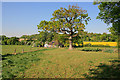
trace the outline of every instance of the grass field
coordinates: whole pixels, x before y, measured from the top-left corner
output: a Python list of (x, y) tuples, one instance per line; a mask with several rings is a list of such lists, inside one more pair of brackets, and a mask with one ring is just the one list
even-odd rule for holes
[[(91, 52), (81, 51), (81, 48), (77, 48), (71, 51), (67, 49), (61, 48), (39, 48), (40, 50), (38, 51), (22, 53), (15, 55), (3, 55), (2, 68), (3, 77), (6, 78), (85, 78), (88, 73), (90, 72), (90, 68), (95, 68), (95, 66), (97, 66), (101, 64), (109, 65), (113, 64), (112, 63), (108, 61), (117, 59), (118, 56), (117, 53), (108, 53), (100, 51), (98, 52)], [(109, 73), (106, 74), (100, 77), (109, 77), (109, 75), (107, 74), (110, 73), (108, 68), (107, 72)], [(110, 66), (110, 70), (112, 69)], [(3, 47), (4, 48), (6, 47), (7, 46)], [(119, 72), (120, 71), (116, 72), (119, 73)], [(103, 74), (102, 71), (101, 74)], [(6, 54), (5, 52), (4, 54)], [(114, 69), (113, 71), (115, 71)]]
[[(44, 49), (43, 47), (39, 48), (41, 47), (35, 47), (24, 45), (3, 45), (1, 46), (0, 44), (0, 46), (2, 49), (2, 55), (9, 54), (13, 54), (16, 48), (16, 53), (22, 53), (22, 52), (24, 48), (24, 52), (28, 52), (37, 50)], [(111, 50), (116, 49), (118, 48), (110, 47), (85, 47), (86, 48), (93, 48), (106, 49), (104, 48), (109, 49), (113, 49)], [(82, 50), (84, 47), (81, 47), (82, 48), (78, 48), (76, 49)]]
[[(9, 54), (15, 53), (14, 52), (16, 48), (16, 53), (22, 53), (23, 48), (25, 52), (30, 51), (32, 51), (42, 49), (42, 48), (37, 47), (33, 47), (25, 45), (18, 45), (20, 46), (16, 45), (2, 45), (2, 55)], [(0, 44), (0, 46), (1, 46), (1, 45)]]

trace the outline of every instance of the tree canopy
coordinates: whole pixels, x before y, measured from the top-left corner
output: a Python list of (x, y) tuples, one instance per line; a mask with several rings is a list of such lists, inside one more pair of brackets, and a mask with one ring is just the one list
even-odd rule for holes
[(72, 6), (69, 5), (68, 9), (60, 7), (62, 8), (59, 9), (54, 11), (53, 15), (52, 13), (53, 17), (52, 19), (51, 17), (51, 21), (41, 21), (39, 25), (37, 25), (38, 29), (46, 31), (49, 31), (58, 33), (67, 34), (67, 35), (69, 38), (69, 49), (72, 49), (72, 41), (73, 39), (71, 38), (78, 36), (83, 33), (83, 32), (85, 28), (85, 23), (87, 26), (89, 19), (90, 21), (90, 17), (88, 17), (88, 14), (86, 10), (84, 10), (76, 5), (75, 7), (74, 5)]
[(108, 24), (112, 23), (112, 27), (109, 28), (109, 31), (114, 34), (118, 34), (118, 31), (120, 34), (120, 1), (118, 2), (94, 2), (94, 4), (98, 4), (98, 7), (100, 11), (97, 17), (97, 19), (101, 19), (102, 20), (106, 23)]

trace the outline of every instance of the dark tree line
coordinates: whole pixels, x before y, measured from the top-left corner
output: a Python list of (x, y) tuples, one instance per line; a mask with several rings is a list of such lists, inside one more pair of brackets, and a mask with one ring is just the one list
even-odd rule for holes
[[(65, 46), (69, 46), (69, 40), (67, 35), (65, 34), (60, 34), (51, 32), (43, 31), (41, 32), (39, 33), (41, 34), (28, 35), (24, 35), (19, 38), (17, 37), (10, 37), (12, 38), (7, 37), (4, 35), (3, 34), (0, 38), (2, 46), (3, 45), (28, 45), (39, 46), (37, 45), (41, 46), (44, 46), (45, 42), (49, 43), (49, 42), (53, 41), (57, 41), (59, 43), (63, 44)], [(73, 46), (75, 46), (75, 44), (82, 44), (83, 42), (83, 41), (98, 42), (117, 42), (117, 36), (113, 35), (114, 34), (110, 34), (102, 33), (104, 34), (96, 33), (92, 33), (84, 32), (84, 35), (80, 36), (82, 37), (78, 36), (74, 37), (72, 41), (73, 42)], [(20, 41), (19, 40), (19, 39), (24, 39)]]
[(116, 34), (116, 36), (112, 34), (102, 33), (104, 34), (96, 33), (88, 33), (86, 32), (83, 38), (83, 41), (87, 41), (96, 42), (116, 42), (118, 37)]
[(19, 45), (19, 43), (20, 45), (19, 38), (15, 37), (10, 37), (12, 38), (7, 37), (4, 35), (2, 35), (1, 37), (0, 35), (0, 39), (1, 43), (0, 44), (5, 45)]

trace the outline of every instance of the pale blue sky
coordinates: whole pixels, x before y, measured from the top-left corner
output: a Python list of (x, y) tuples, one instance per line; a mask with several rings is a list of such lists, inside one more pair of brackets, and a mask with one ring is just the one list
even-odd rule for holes
[(41, 22), (39, 21), (45, 20), (49, 21), (52, 16), (52, 14), (53, 12), (61, 7), (63, 7), (67, 8), (69, 4), (70, 5), (76, 5), (76, 3), (78, 4), (77, 5), (85, 10), (89, 11), (88, 12), (89, 17), (91, 17), (91, 21), (89, 21), (88, 25), (87, 25), (85, 30), (89, 32), (102, 33), (104, 32), (109, 33), (109, 31), (107, 29), (109, 26), (106, 25), (103, 21), (96, 19), (97, 14), (98, 16), (99, 10), (97, 6), (98, 5), (93, 5), (93, 2), (7, 2), (3, 2), (2, 5), (2, 34), (3, 34), (9, 37), (14, 36), (21, 37), (19, 36), (25, 35), (38, 34), (38, 32), (37, 25)]
[(1, 0), (4, 2), (93, 2), (95, 0)]

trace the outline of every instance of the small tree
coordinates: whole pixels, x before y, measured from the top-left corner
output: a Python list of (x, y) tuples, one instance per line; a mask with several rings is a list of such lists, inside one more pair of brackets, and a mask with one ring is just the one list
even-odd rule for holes
[(51, 17), (51, 21), (41, 21), (39, 25), (37, 25), (38, 29), (41, 29), (47, 31), (53, 31), (57, 33), (67, 34), (69, 38), (69, 48), (71, 51), (72, 47), (72, 43), (73, 37), (77, 36), (83, 33), (83, 31), (85, 28), (85, 23), (87, 26), (87, 22), (90, 20), (90, 16), (89, 18), (86, 10), (82, 10), (82, 8), (80, 8), (76, 5), (75, 7), (74, 5), (72, 6), (69, 5), (68, 9), (60, 7), (62, 8), (59, 9), (54, 11), (53, 15), (52, 13), (53, 17), (52, 19)]

